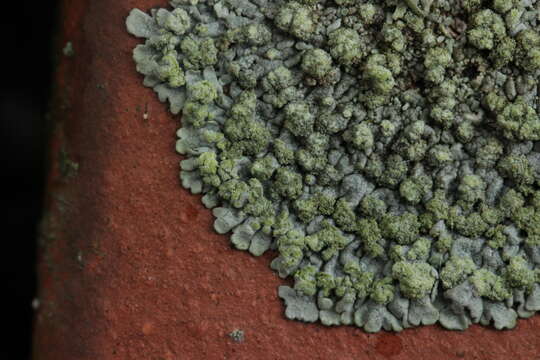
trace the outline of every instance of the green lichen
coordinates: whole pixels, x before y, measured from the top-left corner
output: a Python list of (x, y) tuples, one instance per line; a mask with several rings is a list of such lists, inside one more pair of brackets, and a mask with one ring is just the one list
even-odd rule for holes
[(501, 159), (498, 163), (498, 169), (502, 175), (506, 178), (510, 179), (518, 184), (529, 185), (533, 183), (535, 179), (535, 173), (528, 160), (525, 156), (521, 155), (510, 155)]
[(453, 243), (453, 239), (451, 235), (445, 234), (441, 234), (438, 241), (434, 244), (435, 247), (438, 252), (444, 253), (449, 251), (452, 247)]
[(157, 71), (157, 75), (160, 80), (167, 82), (169, 86), (174, 87), (172, 88), (179, 87), (185, 85), (185, 79), (184, 72), (181, 68), (177, 60), (177, 55), (175, 51), (171, 51), (164, 55), (161, 60)]
[(457, 190), (458, 190), (458, 195), (460, 199), (463, 203), (468, 205), (473, 204), (478, 201), (482, 200), (484, 197), (486, 185), (480, 176), (476, 175), (467, 175), (462, 178)]
[(282, 167), (282, 168), (277, 169), (274, 183), (276, 192), (283, 197), (294, 199), (301, 195), (303, 185), (302, 176), (291, 168)]
[(458, 285), (467, 279), (469, 275), (473, 273), (476, 269), (476, 266), (470, 257), (466, 257), (452, 256), (445, 264), (442, 270), (440, 275), (444, 288), (447, 289), (452, 288)]
[(372, 87), (376, 93), (383, 94), (388, 94), (393, 89), (395, 85), (395, 81), (391, 71), (383, 66), (379, 65), (373, 63), (369, 61), (364, 70), (364, 74), (367, 80), (370, 81)]
[(519, 209), (523, 207), (525, 203), (525, 200), (522, 194), (513, 189), (508, 190), (500, 199), (499, 203), (499, 207), (502, 212), (508, 216), (515, 213)]
[(257, 46), (263, 45), (267, 43), (271, 40), (272, 35), (270, 29), (266, 26), (262, 24), (248, 24), (241, 28), (241, 32), (242, 40), (250, 45), (254, 46), (259, 45)]
[(419, 233), (420, 225), (418, 221), (418, 217), (411, 213), (407, 212), (399, 216), (389, 215), (383, 216), (381, 223), (381, 232), (383, 236), (400, 244), (410, 244), (415, 240)]
[(518, 47), (518, 63), (524, 70), (532, 72), (538, 70), (540, 67), (540, 34), (536, 31), (532, 29), (526, 29), (518, 34), (516, 39)]
[(443, 82), (445, 74), (446, 68), (450, 64), (452, 60), (450, 52), (445, 48), (441, 47), (437, 47), (429, 50), (426, 54), (424, 61), (424, 65), (426, 69), (426, 79), (434, 83), (439, 84)]
[(406, 49), (407, 42), (405, 36), (399, 27), (393, 24), (385, 24), (382, 29), (381, 34), (383, 39), (393, 51), (402, 52)]
[(276, 157), (276, 158), (281, 165), (288, 165), (293, 163), (295, 157), (294, 152), (284, 141), (278, 139), (273, 142), (274, 153)]
[(358, 33), (351, 29), (341, 28), (334, 31), (329, 34), (328, 43), (330, 50), (330, 54), (340, 63), (347, 66), (357, 64), (365, 55), (366, 50), (365, 48), (365, 44), (361, 39)]
[(439, 190), (434, 193), (434, 195), (426, 204), (426, 209), (432, 213), (435, 217), (435, 218), (440, 220), (444, 220), (448, 218), (450, 204), (446, 201), (446, 195), (444, 191)]
[(489, 168), (494, 166), (503, 153), (504, 148), (501, 142), (495, 138), (489, 138), (482, 147), (478, 150), (476, 160), (476, 164), (480, 167), (485, 168)]
[(312, 49), (305, 52), (302, 61), (302, 69), (309, 75), (317, 79), (323, 79), (332, 69), (332, 59), (330, 55), (325, 51), (321, 49)]
[(284, 127), (288, 130), (294, 135), (299, 137), (303, 137), (308, 135), (313, 132), (314, 121), (314, 117), (311, 113), (308, 104), (304, 102), (295, 102), (288, 104), (285, 108), (285, 118)]
[(188, 88), (189, 97), (191, 101), (195, 101), (204, 104), (208, 104), (214, 101), (217, 97), (217, 93), (215, 88), (213, 84), (208, 81), (204, 80), (187, 86), (187, 90)]
[(480, 213), (483, 220), (484, 221), (490, 225), (496, 225), (500, 223), (503, 219), (503, 212), (499, 209), (495, 207), (489, 206), (485, 204), (482, 204), (480, 208)]
[(474, 238), (480, 237), (489, 228), (489, 224), (486, 223), (478, 212), (474, 212), (467, 215), (460, 215), (454, 216), (450, 219), (451, 227), (452, 228), (462, 235), (469, 237)]
[(406, 296), (412, 299), (421, 299), (428, 295), (434, 286), (435, 280), (434, 269), (428, 264), (424, 262), (411, 262), (401, 261), (395, 263), (392, 268), (392, 277), (398, 281), (400, 291)]
[(479, 8), (480, 8), (481, 5), (483, 0), (463, 0), (462, 3), (462, 5), (465, 10), (470, 13)]
[(497, 117), (497, 125), (502, 130), (505, 137), (510, 140), (540, 140), (540, 120), (534, 108), (524, 102), (522, 98), (518, 98), (514, 103), (510, 103), (505, 106)]
[(401, 156), (396, 154), (397, 155), (390, 155), (387, 159), (384, 165), (385, 169), (382, 174), (378, 181), (381, 185), (391, 187), (396, 187), (405, 177), (408, 171), (408, 164)]
[(508, 238), (506, 234), (504, 232), (505, 228), (501, 225), (497, 225), (496, 227), (491, 228), (487, 230), (486, 235), (489, 239), (488, 244), (491, 248), (495, 249), (499, 249), (504, 247), (507, 243)]
[(335, 211), (332, 216), (338, 227), (345, 231), (354, 231), (357, 225), (356, 222), (356, 215), (353, 210), (345, 200), (341, 199), (336, 202)]
[(270, 144), (270, 135), (268, 130), (259, 122), (255, 118), (256, 96), (254, 92), (244, 92), (239, 96), (238, 100), (231, 109), (230, 116), (226, 121), (224, 125), (224, 132), (228, 138), (232, 143), (231, 150), (242, 154), (257, 154), (264, 150)]
[(336, 288), (336, 280), (332, 275), (322, 272), (318, 272), (316, 276), (317, 284), (318, 287), (324, 296), (328, 297), (330, 294), (332, 290)]
[(158, 24), (164, 28), (178, 35), (183, 35), (191, 26), (191, 19), (187, 12), (183, 9), (177, 8), (171, 12), (167, 12), (164, 16), (157, 18)]
[(365, 216), (377, 219), (379, 219), (386, 213), (387, 207), (386, 203), (382, 200), (370, 195), (366, 195), (362, 200), (360, 206), (362, 212)]
[(359, 238), (361, 239), (364, 247), (364, 251), (368, 254), (373, 257), (377, 257), (383, 255), (384, 251), (384, 248), (381, 243), (382, 237), (378, 224), (375, 220), (371, 219), (363, 219), (358, 222), (357, 228)]
[(285, 6), (281, 7), (275, 19), (275, 23), (278, 28), (284, 31), (291, 33), (292, 35), (301, 39), (308, 39), (315, 29), (314, 15), (309, 8), (304, 6), (299, 3), (294, 1), (290, 1)]
[(348, 294), (354, 297), (364, 298), (368, 295), (372, 288), (374, 276), (372, 272), (363, 271), (355, 262), (347, 262), (344, 267), (344, 272), (349, 276), (342, 279), (336, 289), (337, 296), (344, 297), (348, 295)]
[(456, 137), (459, 139), (461, 143), (469, 143), (473, 138), (475, 134), (475, 131), (474, 126), (471, 122), (465, 121), (458, 125), (458, 126), (456, 130)]
[(348, 240), (339, 229), (329, 223), (325, 223), (323, 229), (314, 234), (307, 237), (306, 242), (310, 248), (314, 251), (321, 251), (322, 249), (321, 256), (322, 258), (327, 261), (331, 258), (348, 244)]
[(263, 79), (262, 84), (264, 91), (279, 91), (287, 88), (293, 85), (293, 79), (290, 70), (283, 66), (281, 66), (268, 73), (268, 75)]
[(374, 282), (372, 286), (372, 291), (370, 295), (370, 298), (377, 303), (382, 304), (387, 304), (393, 300), (395, 295), (395, 288), (393, 284), (393, 279), (389, 277), (386, 277)]
[(512, 62), (514, 58), (516, 51), (516, 43), (514, 39), (509, 37), (505, 37), (501, 39), (497, 47), (493, 49), (490, 55), (490, 59), (494, 62), (495, 67), (500, 68), (505, 66)]
[(317, 290), (317, 281), (316, 277), (317, 273), (317, 269), (313, 266), (306, 266), (296, 271), (294, 275), (295, 283), (294, 288), (299, 291), (306, 295), (311, 296), (315, 294)]
[(376, 20), (377, 16), (377, 10), (376, 6), (371, 3), (365, 3), (359, 5), (359, 15), (361, 19), (364, 24), (369, 25), (373, 24)]
[(447, 145), (436, 145), (429, 151), (430, 161), (432, 165), (439, 167), (446, 165), (453, 160), (453, 155), (450, 149)]
[(215, 152), (206, 152), (199, 155), (197, 160), (198, 164), (198, 168), (203, 178), (203, 181), (208, 184), (216, 187), (221, 184), (221, 180), (217, 174), (218, 166), (219, 164), (217, 160)]
[(183, 63), (186, 69), (199, 69), (216, 64), (217, 62), (217, 50), (213, 38), (205, 38), (202, 42), (191, 37), (185, 37), (180, 44), (180, 48), (185, 57)]
[(432, 243), (431, 239), (425, 237), (421, 237), (413, 243), (407, 254), (408, 260), (415, 261), (425, 261), (429, 257)]
[(507, 286), (503, 278), (486, 269), (479, 269), (474, 271), (473, 275), (471, 275), (469, 279), (479, 296), (485, 297), (492, 300), (497, 301), (501, 301), (510, 297), (511, 295), (510, 291)]
[(517, 0), (493, 0), (493, 9), (498, 12), (502, 14), (503, 14), (509, 11), (514, 7), (518, 6), (521, 2)]
[(468, 42), (477, 48), (483, 50), (492, 50), (497, 44), (506, 34), (506, 28), (502, 17), (498, 14), (489, 9), (484, 9), (473, 14), (471, 18), (471, 28), (467, 33)]
[(532, 290), (531, 289), (536, 280), (536, 275), (534, 271), (531, 267), (523, 257), (516, 256), (511, 258), (509, 262), (504, 271), (504, 276), (508, 285), (513, 288)]
[(251, 174), (255, 177), (263, 181), (265, 180), (269, 180), (272, 176), (279, 165), (276, 159), (270, 156), (266, 156), (256, 160), (251, 167)]
[(419, 203), (428, 193), (431, 189), (432, 185), (432, 181), (428, 176), (419, 175), (421, 176), (412, 177), (404, 180), (400, 185), (399, 191), (401, 196), (409, 202), (413, 204)]
[(184, 106), (182, 113), (182, 118), (184, 123), (189, 124), (197, 128), (201, 128), (211, 119), (211, 115), (207, 106), (203, 104), (193, 101), (188, 101)]
[(306, 199), (300, 199), (296, 200), (294, 205), (299, 217), (301, 221), (307, 223), (313, 220), (319, 213), (318, 199), (314, 196)]
[(366, 123), (362, 123), (356, 125), (349, 130), (351, 131), (346, 132), (344, 135), (345, 140), (351, 143), (355, 148), (363, 150), (368, 150), (373, 147), (374, 143), (374, 138), (373, 133), (370, 127)]

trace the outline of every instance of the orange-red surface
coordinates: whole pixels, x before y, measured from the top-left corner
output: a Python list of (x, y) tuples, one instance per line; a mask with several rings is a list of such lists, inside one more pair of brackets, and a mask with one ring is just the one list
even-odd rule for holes
[[(166, 6), (165, 0), (65, 0), (59, 39), (55, 51), (60, 58), (55, 80), (57, 85), (52, 117), (55, 121), (51, 146), (51, 170), (40, 246), (40, 303), (35, 322), (35, 359), (49, 360), (170, 359), (333, 359), (337, 360), (390, 359), (438, 360), (442, 359), (523, 360), (540, 359), (540, 316), (519, 322), (517, 329), (503, 332), (475, 326), (463, 333), (446, 331), (437, 326), (406, 330), (399, 334), (388, 333), (368, 334), (354, 327), (329, 328), (285, 320), (283, 306), (277, 295), (277, 286), (283, 282), (268, 267), (271, 256), (257, 258), (229, 248), (227, 236), (219, 236), (212, 231), (212, 215), (201, 205), (199, 197), (191, 195), (178, 184), (179, 156), (174, 153), (175, 132), (179, 124), (151, 90), (143, 87), (131, 58), (131, 50), (140, 41), (126, 34), (124, 19), (134, 6), (146, 10), (154, 6)], [(245, 341), (237, 344), (227, 335), (236, 328), (245, 331)], [(74, 42), (74, 57), (61, 57), (61, 49), (68, 40)], [(62, 171), (70, 167), (65, 158), (79, 164), (79, 170)]]

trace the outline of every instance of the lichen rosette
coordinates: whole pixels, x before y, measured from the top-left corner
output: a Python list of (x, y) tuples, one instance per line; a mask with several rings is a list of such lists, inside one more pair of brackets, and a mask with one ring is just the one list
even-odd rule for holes
[(355, 325), (371, 332), (438, 323), (446, 328), (464, 330), (472, 323), (491, 324), (498, 329), (514, 327), (518, 318), (532, 317), (540, 308), (540, 102), (538, 91), (540, 63), (539, 1), (497, 0), (430, 1), (314, 0), (293, 1), (245, 0), (172, 0), (170, 9), (151, 10), (149, 14), (134, 9), (126, 20), (129, 33), (146, 40), (134, 49), (134, 59), (147, 87), (151, 87), (181, 120), (176, 150), (185, 156), (180, 171), (182, 186), (202, 196), (203, 204), (214, 212), (216, 232), (230, 235), (232, 246), (258, 256), (271, 249), (278, 255), (270, 265), (281, 277), (294, 277), (294, 287), (279, 287), (288, 318), (331, 325)]

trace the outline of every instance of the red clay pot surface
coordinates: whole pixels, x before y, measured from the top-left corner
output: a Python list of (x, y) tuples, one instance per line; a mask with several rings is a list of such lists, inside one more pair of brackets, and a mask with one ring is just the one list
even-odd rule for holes
[[(354, 327), (332, 328), (286, 320), (283, 315), (284, 307), (277, 295), (277, 287), (284, 282), (268, 267), (272, 254), (258, 258), (230, 248), (228, 238), (212, 232), (212, 214), (201, 205), (200, 198), (182, 188), (179, 181), (179, 157), (174, 150), (179, 118), (172, 116), (151, 89), (144, 88), (131, 57), (132, 48), (141, 41), (126, 33), (124, 20), (133, 7), (146, 10), (167, 5), (165, 0), (65, 0), (61, 15), (62, 23), (55, 51), (59, 58), (55, 79), (56, 91), (52, 115), (54, 126), (51, 143), (48, 197), (41, 229), (39, 274), (40, 278), (39, 307), (36, 311), (34, 353), (35, 360), (136, 359), (166, 360), (179, 359), (333, 359), (337, 360), (370, 359), (486, 359), (540, 359), (540, 316), (520, 321), (516, 329), (502, 332), (474, 325), (464, 333), (447, 331), (438, 326), (430, 326), (393, 333), (368, 334)], [(238, 328), (246, 334), (244, 342), (235, 342), (228, 334)], [(69, 40), (73, 43), (75, 54), (70, 57), (62, 55), (62, 48)]]

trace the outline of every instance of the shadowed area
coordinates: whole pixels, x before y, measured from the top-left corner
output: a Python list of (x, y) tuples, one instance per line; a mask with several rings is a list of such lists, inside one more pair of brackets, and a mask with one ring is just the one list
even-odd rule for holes
[(0, 142), (2, 149), (0, 155), (2, 186), (2, 203), (4, 214), (2, 221), (4, 238), (3, 259), (0, 263), (0, 275), (3, 280), (2, 291), (3, 309), (8, 321), (6, 328), (10, 334), (0, 350), (0, 354), (6, 357), (29, 360), (31, 351), (32, 301), (35, 295), (36, 280), (35, 269), (37, 228), (42, 208), (44, 184), (46, 124), (46, 114), (52, 78), (51, 72), (53, 60), (50, 54), (56, 11), (56, 1), (51, 0), (44, 2), (9, 2), (3, 5), (4, 15), (0, 24), (0, 31), (4, 35), (2, 57), (3, 70), (0, 88)]

